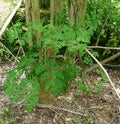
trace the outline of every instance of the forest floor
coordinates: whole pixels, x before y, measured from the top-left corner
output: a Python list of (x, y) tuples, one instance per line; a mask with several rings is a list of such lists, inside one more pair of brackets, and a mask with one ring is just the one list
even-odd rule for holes
[[(80, 91), (74, 83), (70, 86), (69, 90), (70, 91), (63, 94), (56, 99), (52, 104), (48, 105), (44, 105), (42, 106), (38, 105), (31, 113), (27, 113), (22, 104), (18, 104), (10, 105), (10, 103), (9, 98), (5, 97), (3, 90), (3, 88), (4, 82), (8, 73), (11, 69), (13, 67), (14, 63), (1, 62), (0, 65), (0, 124), (120, 124), (120, 101), (117, 97), (112, 88), (109, 82), (105, 83), (103, 86), (102, 92), (100, 96), (98, 96), (97, 92), (95, 92), (90, 96), (85, 93), (80, 92)], [(107, 69), (108, 72), (113, 82), (117, 88), (120, 88), (120, 70), (113, 70)], [(86, 78), (89, 82), (88, 81), (89, 85), (93, 86), (101, 80), (101, 77), (94, 72), (93, 72), (89, 74), (88, 74)]]
[[(4, 82), (9, 71), (10, 71), (14, 64), (13, 62), (9, 63), (4, 61), (0, 63), (0, 124), (120, 124), (120, 103), (109, 82), (105, 83), (103, 86), (102, 92), (100, 96), (98, 96), (97, 92), (95, 92), (90, 96), (85, 93), (80, 92), (80, 91), (74, 83), (69, 87), (69, 92), (64, 93), (55, 100), (51, 105), (37, 106), (31, 113), (27, 113), (22, 104), (18, 104), (10, 105), (10, 103), (9, 98), (8, 98), (4, 95), (3, 88)], [(8, 16), (10, 12), (12, 6), (10, 2), (6, 2), (2, 0), (0, 0), (0, 30), (5, 20)], [(118, 89), (120, 89), (120, 70), (113, 70), (107, 69), (108, 72), (113, 82)], [(101, 77), (94, 72), (92, 72), (86, 76), (86, 78), (89, 84), (90, 85), (94, 86), (94, 84), (99, 83), (100, 80), (102, 80)]]

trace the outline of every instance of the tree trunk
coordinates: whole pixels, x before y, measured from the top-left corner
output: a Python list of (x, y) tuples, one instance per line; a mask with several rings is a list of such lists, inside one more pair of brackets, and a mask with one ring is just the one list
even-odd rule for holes
[[(87, 7), (87, 0), (67, 0), (67, 5), (69, 18), (70, 20), (70, 24), (75, 27), (76, 31), (77, 29), (78, 22), (79, 23), (84, 21), (84, 20)], [(69, 53), (66, 49), (66, 53), (68, 57), (69, 57), (74, 61), (75, 61), (77, 54), (78, 56), (78, 51), (74, 52), (76, 53), (70, 54)]]
[(84, 20), (85, 15), (87, 7), (87, 0), (68, 0), (67, 2), (68, 8), (68, 12), (71, 24), (75, 26), (80, 22)]
[(53, 26), (54, 22), (54, 0), (50, 0), (50, 22)]
[[(28, 29), (31, 29), (33, 24), (36, 24), (40, 22), (39, 7), (39, 0), (27, 0), (25, 1), (26, 9), (26, 22), (27, 22), (29, 26)], [(41, 35), (39, 31), (38, 30), (35, 36), (34, 35), (32, 41), (29, 41), (29, 46), (33, 46), (33, 45), (36, 41), (36, 44), (40, 46), (41, 45), (40, 40)], [(32, 37), (32, 34), (31, 35)]]
[(50, 16), (51, 14), (50, 23), (56, 25), (57, 25), (57, 21), (61, 18), (58, 17), (58, 13), (63, 10), (64, 6), (64, 2), (59, 0), (50, 0)]
[[(29, 46), (33, 46), (34, 44), (38, 44), (36, 45), (41, 46), (41, 42), (40, 41), (41, 35), (40, 31), (36, 31), (36, 29), (34, 29), (32, 25), (36, 24), (40, 22), (39, 7), (39, 0), (27, 0), (25, 1), (26, 5), (26, 21), (29, 25), (28, 30), (32, 30), (31, 29), (36, 32), (37, 32), (34, 36), (31, 34), (32, 39), (31, 40), (29, 43)], [(77, 25), (80, 20), (81, 22), (84, 18), (85, 12), (86, 10), (87, 0), (68, 0), (68, 8), (69, 16), (73, 25)], [(50, 0), (50, 4), (51, 22), (49, 23), (57, 25), (57, 21), (59, 21), (58, 13), (64, 9), (65, 2), (58, 0)], [(54, 97), (47, 91), (45, 91), (45, 88), (46, 82), (40, 82), (40, 77), (36, 77), (38, 80), (40, 84), (40, 100), (43, 104), (44, 103), (52, 101)], [(48, 59), (55, 56), (55, 52), (53, 47), (51, 46), (46, 47), (48, 48), (42, 48), (42, 51), (40, 51), (40, 57), (37, 59), (42, 59), (43, 57)], [(74, 55), (72, 55), (74, 59), (76, 56), (76, 52)], [(68, 56), (69, 58), (69, 54), (68, 52)], [(43, 54), (44, 53), (46, 54)], [(72, 57), (71, 58), (72, 60)], [(34, 65), (33, 66), (34, 68)]]

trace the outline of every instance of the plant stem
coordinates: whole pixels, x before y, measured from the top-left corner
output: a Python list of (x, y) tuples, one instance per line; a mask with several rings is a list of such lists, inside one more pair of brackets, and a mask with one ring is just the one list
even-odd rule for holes
[(120, 100), (120, 96), (118, 92), (117, 91), (117, 90), (109, 76), (107, 72), (100, 62), (96, 59), (90, 51), (86, 49), (86, 52), (94, 59), (104, 72), (106, 75), (110, 83), (118, 97)]

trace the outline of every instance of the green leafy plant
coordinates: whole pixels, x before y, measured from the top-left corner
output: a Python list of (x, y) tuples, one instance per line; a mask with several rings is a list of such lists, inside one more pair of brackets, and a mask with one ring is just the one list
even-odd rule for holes
[[(7, 50), (5, 49), (6, 48), (2, 46), (4, 45), (8, 47), (6, 47), (8, 50), (9, 48), (11, 52), (14, 53), (19, 49), (18, 37), (21, 33), (22, 29), (20, 28), (22, 24), (23, 23), (17, 23), (17, 24), (11, 27), (6, 31), (4, 39), (1, 40), (1, 44), (2, 44), (0, 47), (0, 57), (1, 55), (0, 60), (2, 60), (6, 59), (6, 60), (10, 59), (10, 55), (9, 55)], [(16, 32), (15, 30), (16, 28)]]
[[(93, 65), (94, 63), (93, 59), (87, 54), (85, 53), (82, 58), (83, 58), (84, 63), (87, 65)], [(92, 54), (97, 58), (99, 57), (99, 53), (96, 51), (91, 50)]]
[[(33, 29), (38, 30), (40, 30), (42, 34), (41, 41), (42, 45), (43, 46), (39, 47), (35, 45), (28, 50), (28, 52), (26, 52), (26, 56), (22, 58), (19, 64), (11, 71), (10, 72), (5, 82), (4, 87), (5, 94), (11, 98), (11, 102), (13, 103), (18, 101), (22, 101), (24, 104), (25, 108), (29, 111), (31, 111), (39, 101), (39, 97), (42, 92), (40, 87), (41, 87), (43, 82), (45, 82), (45, 91), (48, 91), (56, 96), (56, 97), (60, 95), (62, 92), (67, 90), (70, 83), (75, 79), (77, 75), (81, 70), (81, 68), (76, 65), (75, 64), (75, 60), (70, 56), (74, 53), (76, 53), (76, 51), (80, 51), (80, 56), (82, 56), (82, 54), (85, 50), (89, 41), (91, 33), (89, 30), (85, 30), (84, 28), (80, 28), (76, 31), (73, 27), (69, 27), (64, 25), (57, 27), (56, 27), (52, 25), (48, 25), (42, 26), (42, 24), (36, 24), (31, 28), (31, 32), (29, 29), (21, 38), (21, 42), (24, 46), (24, 43), (29, 42), (31, 33), (34, 35), (37, 32), (33, 32)], [(55, 51), (55, 55), (53, 56), (48, 56), (47, 50), (49, 49), (50, 46)], [(60, 55), (62, 47), (66, 47), (65, 53), (61, 54)], [(42, 52), (44, 57), (39, 57)], [(12, 37), (10, 37), (14, 39), (9, 39), (12, 41), (15, 39)]]
[(103, 71), (104, 70), (98, 69), (96, 69), (96, 74), (100, 77), (99, 81), (98, 79), (96, 83), (96, 78), (94, 81), (93, 79), (91, 83), (89, 79), (88, 80), (86, 75), (83, 71), (81, 78), (81, 80), (80, 78), (77, 82), (79, 86), (80, 91), (89, 94), (87, 95), (92, 95), (93, 93), (93, 91), (97, 91), (98, 95), (99, 96), (100, 96), (102, 92), (103, 86), (108, 80), (107, 76), (106, 75)]
[(96, 72), (97, 74), (101, 76), (101, 80), (99, 82), (95, 87), (95, 88), (97, 92), (99, 97), (101, 95), (104, 83), (106, 83), (108, 80), (107, 76), (105, 74), (101, 69), (97, 69)]
[(5, 48), (2, 46), (0, 46), (0, 62), (6, 60), (7, 60), (11, 57), (10, 56), (7, 52)]
[[(81, 67), (77, 66), (75, 62), (77, 56), (78, 58), (83, 56), (84, 54), (88, 44), (90, 44), (90, 40), (92, 35), (95, 30), (96, 32), (95, 36), (98, 36), (102, 24), (103, 23), (98, 21), (104, 18), (103, 10), (101, 9), (99, 14), (101, 15), (100, 17), (95, 13), (87, 15), (86, 18), (88, 19), (84, 24), (82, 23), (77, 25), (76, 28), (72, 26), (68, 26), (65, 22), (60, 22), (59, 26), (54, 26), (49, 24), (44, 26), (40, 23), (41, 24), (27, 24), (30, 26), (29, 31), (26, 27), (22, 27), (20, 23), (18, 23), (13, 27), (11, 27), (7, 34), (9, 42), (16, 45), (17, 43), (18, 35), (20, 38), (20, 45), (29, 48), (25, 45), (31, 41), (34, 40), (33, 36), (36, 35), (36, 31), (40, 31), (41, 35), (40, 42), (41, 42), (41, 46), (37, 46), (36, 44), (28, 49), (26, 51), (26, 56), (22, 58), (16, 68), (15, 68), (11, 71), (10, 72), (5, 82), (4, 87), (5, 94), (11, 98), (11, 102), (13, 103), (18, 101), (22, 101), (24, 104), (25, 108), (30, 112), (41, 99), (39, 97), (42, 92), (41, 87), (44, 82), (45, 84), (45, 91), (49, 91), (50, 93), (54, 94), (54, 96), (58, 97), (62, 92), (67, 90), (69, 85), (76, 77), (78, 73), (82, 70)], [(81, 91), (86, 92), (90, 95), (91, 95), (92, 91), (91, 87), (86, 84), (82, 84), (80, 81), (79, 86)], [(91, 63), (92, 65), (93, 61), (88, 56), (84, 56), (84, 60), (87, 64)], [(96, 90), (100, 93), (101, 91), (102, 83), (96, 86)], [(97, 3), (95, 3), (88, 9), (93, 9)], [(98, 57), (99, 54), (96, 52), (94, 52), (94, 55)], [(83, 82), (85, 81), (82, 77), (81, 81)], [(16, 33), (14, 29), (14, 28), (18, 31)], [(25, 30), (21, 29), (20, 27), (24, 28)], [(65, 13), (66, 9), (62, 12)], [(52, 50), (54, 54), (51, 54)], [(61, 23), (63, 24), (62, 26)]]
[[(100, 0), (101, 1), (89, 0), (88, 7), (87, 15), (86, 16), (86, 21), (82, 22), (75, 27), (68, 25), (69, 21), (66, 14), (67, 12), (65, 7), (63, 11), (58, 13), (58, 16), (63, 16), (59, 19), (58, 26), (54, 26), (49, 24), (44, 26), (40, 23), (41, 24), (28, 24), (27, 26), (23, 26), (23, 24), (18, 22), (14, 26), (10, 27), (6, 34), (8, 43), (9, 43), (8, 47), (16, 53), (20, 46), (25, 47), (26, 51), (25, 50), (26, 56), (22, 57), (19, 64), (12, 70), (10, 72), (5, 82), (4, 87), (5, 94), (11, 98), (11, 103), (22, 101), (26, 109), (30, 112), (35, 106), (39, 101), (43, 101), (39, 97), (42, 92), (41, 88), (43, 83), (45, 85), (44, 90), (49, 92), (57, 97), (64, 91), (68, 89), (70, 83), (75, 80), (77, 75), (83, 69), (76, 64), (76, 58), (82, 58), (86, 64), (94, 64), (91, 58), (84, 53), (88, 44), (93, 44), (111, 46), (112, 43), (115, 43), (114, 46), (119, 46), (119, 12), (117, 7), (115, 7), (115, 4), (111, 4), (111, 2)], [(86, 92), (91, 96), (92, 88), (87, 84), (82, 83), (86, 81), (84, 75), (78, 82), (79, 88), (82, 92)], [(27, 47), (30, 41), (36, 42), (35, 41), (34, 37), (38, 31), (41, 33), (40, 41), (42, 46), (38, 46), (35, 44), (31, 47)], [(101, 93), (103, 84), (106, 79), (102, 73), (98, 71), (97, 73), (101, 74), (103, 79), (99, 84), (95, 87), (99, 95)], [(42, 7), (44, 8), (49, 6), (49, 1), (45, 0), (40, 2), (48, 6)], [(100, 57), (99, 53), (92, 51), (96, 57)], [(115, 42), (109, 42), (114, 40), (115, 38)], [(106, 16), (109, 12), (109, 14), (106, 18)], [(86, 123), (89, 123), (89, 119)], [(114, 8), (114, 11), (111, 10)], [(29, 29), (27, 27), (28, 25)]]
[(23, 31), (24, 30), (20, 27), (22, 27), (22, 23), (20, 22), (17, 23), (11, 27), (9, 29), (6, 33), (7, 35), (7, 39), (9, 42), (10, 43), (17, 43), (18, 36), (19, 37), (20, 37)]
[[(40, 85), (37, 79), (38, 76), (40, 76), (40, 82), (46, 82), (45, 90), (49, 90), (49, 92), (53, 93), (56, 97), (60, 95), (60, 93), (67, 89), (70, 82), (75, 79), (76, 75), (79, 71), (78, 69), (74, 67), (73, 63), (67, 63), (67, 64), (64, 68), (64, 70), (62, 70), (61, 66), (58, 65), (54, 59), (43, 59), (37, 63), (35, 59), (31, 58), (25, 58), (21, 60), (21, 61), (15, 69), (10, 72), (8, 76), (4, 86), (5, 94), (11, 97), (11, 103), (16, 102), (19, 100), (23, 100), (23, 102), (27, 110), (30, 111), (34, 108), (36, 104), (39, 100), (40, 90)], [(31, 71), (30, 67), (33, 65), (37, 65)]]
[(82, 84), (84, 85), (80, 85), (80, 89), (82, 92), (86, 92), (89, 96), (90, 95), (92, 94), (92, 90), (89, 85)]
[[(86, 23), (88, 26), (89, 28), (89, 25), (92, 26), (92, 27), (94, 30), (93, 36), (91, 38), (91, 45), (101, 46), (112, 47), (119, 47), (120, 43), (119, 39), (120, 27), (120, 15), (119, 0), (111, 1), (100, 0), (98, 1), (93, 0), (89, 0), (88, 5), (88, 7), (86, 17)], [(117, 52), (114, 50), (98, 50), (99, 54), (99, 59), (104, 59), (109, 56), (114, 54)]]
[(28, 47), (25, 42), (25, 39), (23, 43), (22, 41), (24, 40), (20, 39), (24, 37), (25, 30), (27, 30), (25, 26), (22, 24), (24, 23), (18, 22), (15, 24), (11, 25), (5, 33), (4, 39), (1, 40), (1, 44), (2, 44), (4, 45), (0, 47), (0, 51), (1, 57), (0, 59), (3, 60), (1, 59), (5, 60), (4, 59), (8, 60), (8, 59), (10, 60), (11, 59), (10, 56), (11, 58), (10, 54), (7, 54), (11, 52), (15, 57), (16, 55), (16, 59), (17, 57), (21, 57), (23, 54), (25, 49), (26, 52), (28, 48)]
[(75, 116), (73, 116), (72, 119), (73, 122), (76, 123), (78, 122), (78, 118)]
[(84, 123), (85, 124), (93, 124), (93, 123), (89, 115), (88, 115), (85, 120)]

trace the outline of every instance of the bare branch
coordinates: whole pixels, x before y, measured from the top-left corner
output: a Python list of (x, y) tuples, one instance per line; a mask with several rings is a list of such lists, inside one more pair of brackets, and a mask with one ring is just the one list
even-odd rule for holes
[(56, 109), (68, 112), (74, 114), (82, 116), (87, 116), (87, 115), (77, 112), (67, 109), (58, 107), (55, 107), (50, 105), (38, 104), (37, 107), (44, 108)]
[[(100, 62), (102, 65), (107, 63), (115, 59), (120, 56), (120, 52), (117, 53), (110, 57)], [(98, 68), (98, 64), (95, 64), (95, 65), (87, 69), (85, 72), (89, 72), (96, 68), (97, 66)]]
[(97, 46), (88, 46), (88, 48), (90, 48), (97, 49), (95, 48), (100, 49), (107, 49), (116, 50), (120, 50), (120, 48), (116, 47), (109, 47)]

